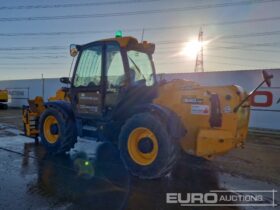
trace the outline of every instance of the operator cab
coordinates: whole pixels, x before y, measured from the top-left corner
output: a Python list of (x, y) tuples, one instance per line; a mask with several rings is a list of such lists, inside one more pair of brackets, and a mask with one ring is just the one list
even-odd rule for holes
[(155, 91), (156, 83), (155, 69), (153, 64), (152, 55), (155, 49), (155, 45), (147, 42), (139, 43), (134, 37), (117, 37), (98, 41), (83, 45), (70, 45), (70, 53), (72, 57), (77, 56), (73, 74), (71, 81), (66, 78), (61, 78), (61, 82), (70, 83), (70, 95), (71, 103), (75, 111), (77, 117), (93, 119), (108, 119), (117, 114), (123, 112), (137, 104), (146, 103), (152, 100), (156, 95)]

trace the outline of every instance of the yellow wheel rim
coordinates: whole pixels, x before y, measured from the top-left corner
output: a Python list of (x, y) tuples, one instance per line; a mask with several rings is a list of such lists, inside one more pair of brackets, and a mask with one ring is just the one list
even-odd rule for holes
[(53, 116), (49, 115), (51, 116), (49, 116), (45, 119), (43, 129), (44, 127), (44, 134), (45, 138), (49, 143), (53, 144), (57, 142), (58, 138), (59, 135), (57, 134), (52, 134), (51, 130), (51, 126), (55, 124), (59, 124), (58, 123), (57, 119)]
[[(158, 154), (158, 141), (154, 133), (150, 130), (146, 128), (140, 127), (135, 129), (130, 133), (128, 140), (128, 151), (130, 156), (133, 160), (135, 162), (140, 165), (144, 165), (145, 166), (151, 164), (156, 158)], [(139, 142), (145, 138), (148, 138), (149, 140), (152, 144), (152, 150), (146, 153), (142, 152), (139, 148)]]

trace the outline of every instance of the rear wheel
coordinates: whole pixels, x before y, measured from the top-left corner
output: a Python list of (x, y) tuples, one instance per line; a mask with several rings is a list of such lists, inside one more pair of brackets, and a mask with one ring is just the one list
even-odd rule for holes
[(41, 142), (46, 149), (48, 153), (54, 154), (58, 154), (65, 153), (75, 146), (74, 145), (77, 141), (77, 136), (75, 124), (73, 119), (69, 116), (62, 113), (59, 109), (51, 108), (47, 108), (43, 113), (40, 119), (40, 134)]
[(132, 174), (141, 178), (150, 179), (161, 177), (165, 175), (170, 172), (175, 163), (178, 152), (178, 143), (170, 136), (168, 132), (165, 124), (160, 121), (157, 117), (149, 113), (141, 113), (133, 116), (124, 124), (121, 130), (119, 138), (119, 145), (122, 158), (125, 164), (128, 169)]

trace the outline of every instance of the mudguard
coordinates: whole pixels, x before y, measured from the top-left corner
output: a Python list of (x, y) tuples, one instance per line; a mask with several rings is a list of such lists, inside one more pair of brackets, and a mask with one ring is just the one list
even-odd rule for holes
[(178, 140), (182, 138), (187, 132), (187, 131), (184, 127), (178, 115), (172, 111), (167, 108), (163, 107), (159, 105), (150, 103), (151, 104), (146, 104), (139, 106), (135, 107), (130, 113), (132, 115), (136, 113), (147, 112), (149, 112), (153, 114), (159, 118), (159, 120), (160, 120), (166, 124), (169, 134), (174, 138), (171, 139), (175, 139)]
[(72, 111), (72, 107), (70, 103), (62, 100), (60, 100), (56, 101), (45, 102), (45, 104), (44, 104), (46, 108), (52, 108), (59, 109), (63, 114), (63, 115), (67, 116), (65, 115), (72, 117), (70, 118), (75, 119), (73, 109)]

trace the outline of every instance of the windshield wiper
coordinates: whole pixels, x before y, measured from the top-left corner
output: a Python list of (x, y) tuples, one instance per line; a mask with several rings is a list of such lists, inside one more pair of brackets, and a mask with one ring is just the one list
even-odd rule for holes
[(137, 71), (143, 78), (144, 80), (145, 78), (145, 77), (138, 66), (137, 65), (134, 61), (133, 59), (128, 56), (128, 57), (135, 67)]

